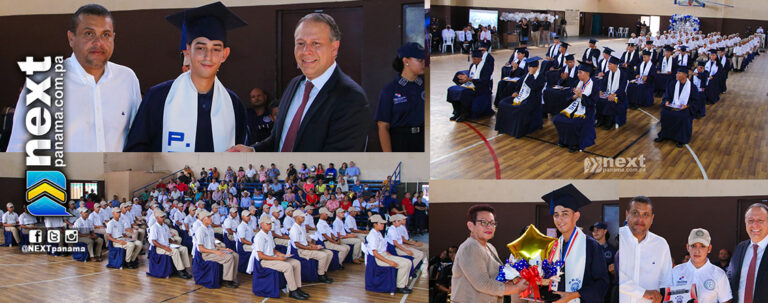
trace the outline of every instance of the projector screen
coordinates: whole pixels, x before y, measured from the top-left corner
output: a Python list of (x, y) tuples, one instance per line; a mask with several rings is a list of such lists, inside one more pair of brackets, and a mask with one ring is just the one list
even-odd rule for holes
[(481, 25), (487, 26), (496, 27), (498, 22), (498, 11), (492, 10), (484, 10), (470, 9), (469, 16), (469, 22), (471, 22), (473, 26), (477, 28)]

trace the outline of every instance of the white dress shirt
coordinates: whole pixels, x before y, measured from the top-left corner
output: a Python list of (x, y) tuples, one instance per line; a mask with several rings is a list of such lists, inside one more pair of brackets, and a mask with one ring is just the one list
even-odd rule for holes
[(673, 277), (673, 282), (678, 286), (696, 284), (698, 302), (722, 303), (732, 299), (732, 295), (729, 282), (726, 273), (720, 268), (710, 263), (708, 258), (706, 262), (701, 268), (696, 268), (691, 261), (675, 266), (672, 271)]
[[(306, 232), (303, 226), (301, 226), (296, 223), (294, 223), (294, 224), (291, 228), (289, 233), (290, 237), (290, 241), (293, 243), (299, 243), (305, 246), (308, 246)], [(292, 249), (290, 245), (288, 248), (288, 253), (290, 254)], [(291, 244), (294, 245), (296, 244)]]
[(260, 260), (257, 252), (260, 251), (264, 254), (268, 256), (275, 256), (274, 250), (275, 244), (273, 236), (264, 232), (265, 231), (261, 230), (255, 235), (254, 242), (252, 254), (256, 260)]
[[(113, 219), (108, 222), (106, 229), (106, 233), (110, 235), (115, 239), (119, 239), (123, 238), (124, 230), (125, 230), (122, 225), (121, 223), (116, 220)], [(47, 220), (50, 217), (46, 217)]]
[(663, 287), (672, 286), (672, 260), (668, 244), (665, 239), (649, 231), (643, 241), (638, 243), (628, 226), (620, 227), (619, 234), (621, 252), (619, 261), (620, 275), (620, 302), (637, 303), (652, 302), (642, 297), (646, 290), (657, 290)]
[[(64, 147), (66, 152), (122, 152), (127, 135), (142, 98), (137, 77), (130, 68), (110, 62), (105, 67), (104, 73), (96, 84), (94, 77), (86, 72), (73, 55), (63, 61), (66, 71), (64, 78)], [(18, 100), (14, 117), (12, 132), (8, 146), (8, 152), (24, 152), (28, 136), (25, 124), (26, 110), (26, 96), (29, 91), (25, 88)], [(55, 96), (51, 96), (52, 104)], [(52, 129), (48, 134), (54, 134)]]
[(18, 223), (18, 214), (9, 211), (2, 215), (2, 223), (5, 224), (12, 224), (17, 225)]
[(94, 230), (94, 226), (91, 220), (89, 219), (84, 219), (81, 217), (76, 220), (74, 224), (74, 228), (77, 229), (79, 234), (89, 234)]
[(378, 230), (372, 229), (366, 237), (367, 245), (370, 251), (376, 250), (380, 254), (385, 254), (386, 252), (387, 242)]
[(244, 221), (239, 224), (237, 228), (236, 241), (242, 243), (240, 239), (243, 238), (250, 242), (253, 242), (254, 232), (250, 225), (244, 222)]
[(346, 236), (347, 234), (347, 232), (344, 225), (344, 221), (341, 219), (340, 219), (337, 217), (333, 222), (333, 230), (337, 235), (342, 236)]
[[(295, 93), (294, 94), (285, 119), (280, 140), (279, 150), (282, 150), (285, 138), (296, 113), (301, 105), (305, 87), (305, 84), (308, 79), (306, 78), (300, 82)], [(302, 121), (304, 116), (311, 107), (314, 100), (322, 88), (327, 82), (336, 68), (337, 65), (335, 61), (326, 71), (316, 78), (309, 81), (314, 85), (310, 92), (307, 103), (302, 114)]]
[(169, 240), (171, 237), (170, 231), (168, 226), (164, 224), (155, 223), (155, 224), (151, 226), (148, 238), (148, 243), (154, 247), (153, 240), (165, 246), (170, 246)]
[[(743, 259), (739, 281), (738, 298), (739, 298), (738, 302), (744, 302), (745, 289), (749, 265), (753, 257), (753, 250), (752, 245), (757, 244), (758, 246), (754, 281), (758, 280), (757, 279), (758, 270), (760, 267), (761, 260), (768, 244), (768, 236), (757, 243), (750, 241)], [(757, 288), (754, 286), (753, 290)]]
[(403, 243), (403, 238), (401, 234), (400, 235), (400, 230), (392, 225), (387, 228), (386, 239), (386, 240), (388, 244), (393, 244), (393, 246), (395, 241), (396, 243), (402, 245)]

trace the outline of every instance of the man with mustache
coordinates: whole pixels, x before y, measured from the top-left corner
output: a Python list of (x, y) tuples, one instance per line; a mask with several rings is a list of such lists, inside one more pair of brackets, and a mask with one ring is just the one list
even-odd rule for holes
[(248, 24), (220, 2), (186, 10), (166, 17), (169, 22), (182, 29), (182, 49), (184, 56), (190, 59), (190, 70), (179, 75), (176, 79), (164, 82), (153, 87), (146, 93), (130, 130), (124, 150), (128, 152), (221, 152), (234, 145), (244, 143), (246, 134), (246, 121), (245, 110), (238, 96), (222, 84), (216, 76), (219, 69), (229, 56), (231, 50), (227, 45), (227, 31)]
[[(122, 152), (129, 128), (141, 101), (139, 82), (133, 71), (129, 68), (109, 61), (113, 52), (116, 34), (111, 13), (100, 4), (88, 4), (81, 7), (73, 14), (67, 36), (73, 54), (64, 61), (64, 113), (64, 152)], [(29, 136), (25, 127), (26, 108), (26, 97), (30, 90), (25, 88), (22, 92), (17, 104), (12, 131), (7, 150), (11, 152), (23, 152)], [(47, 74), (42, 78), (33, 80), (37, 83), (49, 76), (54, 77), (59, 75)], [(52, 137), (54, 132), (48, 132)]]
[(637, 196), (632, 199), (626, 212), (627, 225), (620, 228), (619, 232), (620, 248), (619, 266), (620, 276), (619, 282), (620, 302), (639, 303), (653, 302), (660, 303), (662, 299), (659, 288), (672, 286), (672, 260), (667, 240), (649, 231), (654, 219), (653, 206), (650, 199), (644, 196)]
[(227, 151), (238, 152), (252, 151), (275, 152), (355, 152), (364, 151), (367, 139), (366, 133), (373, 124), (365, 91), (337, 66), (336, 61), (340, 44), (341, 33), (334, 19), (329, 15), (322, 13), (310, 13), (302, 18), (298, 23), (294, 33), (295, 42), (294, 55), (302, 74), (291, 80), (281, 99), (275, 123), (270, 136), (262, 141), (250, 146), (241, 145), (233, 146)]
[(759, 203), (754, 203), (748, 207), (745, 217), (746, 230), (750, 239), (743, 241), (736, 246), (727, 273), (731, 289), (735, 297), (733, 303), (750, 303), (765, 302), (768, 298), (768, 290), (765, 286), (768, 273), (768, 263), (765, 252), (768, 240), (768, 208), (765, 204)]

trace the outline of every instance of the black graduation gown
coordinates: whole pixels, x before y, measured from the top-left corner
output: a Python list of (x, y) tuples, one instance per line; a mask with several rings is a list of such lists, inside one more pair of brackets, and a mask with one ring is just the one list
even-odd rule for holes
[(666, 57), (660, 56), (659, 60), (656, 65), (656, 72), (654, 84), (654, 91), (660, 94), (664, 92), (667, 86), (670, 81), (675, 81), (675, 74), (678, 67), (677, 61), (673, 55), (672, 58), (672, 66), (670, 74), (666, 74), (660, 73), (663, 69), (663, 64), (662, 60)]
[(674, 56), (673, 57), (677, 67), (681, 67), (684, 66), (690, 69), (692, 66), (694, 60), (691, 54), (688, 54), (688, 56), (687, 60), (682, 60), (682, 65), (681, 63), (680, 56), (679, 54)]
[[(127, 137), (124, 152), (162, 152), (164, 104), (174, 80), (169, 80), (153, 87), (145, 94)], [(198, 94), (198, 111), (195, 152), (214, 152), (214, 147), (210, 114), (213, 94), (213, 90), (205, 94)], [(245, 109), (237, 95), (232, 91), (228, 89), (235, 115), (235, 144), (245, 144), (247, 121)]]
[(519, 63), (517, 68), (513, 68), (512, 66), (503, 66), (502, 69), (501, 79), (498, 81), (497, 86), (496, 94), (494, 100), (494, 106), (498, 106), (498, 103), (503, 99), (511, 95), (515, 91), (519, 88), (521, 82), (514, 82), (502, 80), (506, 77), (514, 78), (515, 77), (519, 77), (522, 81), (522, 78), (528, 73), (527, 64), (522, 69)]
[[(692, 83), (688, 103), (688, 108), (681, 110), (673, 110), (665, 105), (668, 102), (672, 103), (674, 98), (674, 92), (677, 81), (669, 83), (662, 101), (661, 119), (661, 129), (657, 136), (661, 138), (673, 140), (686, 145), (690, 142), (692, 134), (692, 125), (693, 117), (691, 107), (697, 102), (696, 98), (701, 98), (701, 95)], [(681, 84), (681, 90), (683, 89)]]
[[(580, 295), (579, 300), (584, 303), (602, 302), (603, 301), (610, 282), (609, 275), (602, 246), (593, 238), (586, 236), (586, 261), (581, 288), (577, 291)], [(565, 264), (561, 278), (561, 283), (558, 284), (558, 291), (573, 291), (569, 289), (565, 289), (566, 285), (564, 270), (569, 264)]]
[(517, 138), (520, 138), (538, 129), (542, 128), (542, 113), (541, 94), (544, 84), (543, 73), (540, 71), (538, 77), (528, 76), (524, 81), (530, 89), (529, 96), (518, 105), (514, 105), (512, 96), (503, 99), (499, 102), (495, 128), (498, 132), (511, 135)]
[[(646, 80), (643, 84), (632, 83), (628, 83), (627, 92), (628, 101), (630, 105), (641, 106), (645, 107), (652, 106), (654, 102), (654, 98), (653, 93), (656, 69), (649, 60), (650, 68)], [(635, 78), (643, 72), (640, 69), (642, 62), (641, 63), (633, 74), (631, 79), (637, 79)]]
[(582, 53), (582, 57), (581, 61), (583, 62), (587, 62), (589, 61), (593, 66), (597, 67), (597, 61), (599, 60), (601, 51), (597, 48), (593, 49), (588, 48)]
[[(619, 101), (615, 102), (599, 97), (597, 104), (597, 115), (607, 116), (611, 117), (612, 121), (620, 126), (624, 125), (626, 122), (626, 113), (628, 105), (628, 100), (626, 92), (627, 83), (629, 78), (629, 73), (623, 69), (616, 69), (620, 71), (619, 84), (617, 91), (615, 92)], [(610, 73), (606, 73), (601, 86), (600, 91), (607, 92), (607, 90)]]
[(585, 118), (571, 118), (562, 113), (558, 114), (552, 119), (558, 133), (558, 143), (567, 146), (579, 146), (580, 151), (595, 144), (596, 133), (594, 126), (596, 104), (598, 99), (599, 89), (596, 79), (592, 78), (592, 91), (588, 97), (585, 92), (582, 95), (582, 104), (586, 109)]
[(469, 74), (469, 70), (460, 71), (455, 74), (453, 81), (456, 85), (448, 88), (447, 102), (460, 102), (462, 106), (470, 118), (475, 118), (490, 115), (493, 111), (491, 107), (492, 99), (492, 81), (491, 79), (495, 62), (492, 56), (488, 54), (485, 62), (480, 72), (479, 79), (473, 79), (471, 80), (476, 89), (472, 90), (461, 86), (457, 76), (461, 73)]
[(720, 65), (719, 61), (717, 61), (718, 71), (713, 75), (709, 75), (713, 78), (709, 80), (707, 84), (707, 88), (705, 91), (706, 98), (706, 102), (710, 104), (714, 104), (720, 100), (720, 95), (722, 92), (722, 83), (724, 82), (722, 79), (725, 73), (724, 71), (724, 67)]
[(698, 78), (700, 82), (700, 86), (704, 91), (699, 93), (699, 98), (696, 98), (695, 103), (691, 107), (691, 112), (694, 118), (701, 118), (705, 116), (706, 112), (706, 99), (707, 79), (709, 76), (709, 72), (705, 70), (703, 72), (694, 74), (694, 77)]
[(622, 55), (620, 59), (621, 63), (627, 63), (627, 67), (626, 68), (633, 71), (636, 66), (642, 61), (641, 57), (637, 50), (635, 50), (633, 55), (632, 56), (631, 60), (629, 60), (628, 56), (629, 52), (625, 51)]
[[(569, 76), (565, 79), (561, 79), (561, 74), (566, 72), (567, 66), (555, 71), (549, 71), (547, 75), (548, 82), (547, 80), (546, 88), (543, 93), (543, 112), (554, 115), (557, 114), (571, 103), (570, 99), (573, 94), (572, 90), (579, 82), (577, 75), (578, 71), (573, 72), (574, 77)], [(558, 85), (562, 88), (554, 88), (553, 85)], [(553, 74), (557, 78), (550, 80)], [(578, 67), (574, 66), (574, 70)]]
[(723, 93), (727, 91), (727, 81), (729, 72), (731, 71), (733, 67), (730, 58), (726, 58), (725, 62), (726, 62), (724, 66), (722, 63), (722, 58), (718, 56), (718, 61), (723, 68), (724, 71), (722, 76), (721, 77), (721, 90)]

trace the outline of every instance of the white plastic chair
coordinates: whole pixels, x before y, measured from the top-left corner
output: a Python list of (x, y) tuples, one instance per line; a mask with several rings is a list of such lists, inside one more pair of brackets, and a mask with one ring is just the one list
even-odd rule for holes
[(445, 53), (447, 49), (447, 47), (449, 47), (451, 48), (451, 52), (453, 55), (454, 51), (454, 37), (449, 38), (451, 39), (445, 40), (444, 39), (444, 43), (442, 45), (442, 52)]
[(623, 37), (626, 38), (630, 35), (627, 34), (629, 34), (628, 32), (629, 28), (628, 27), (624, 27), (623, 30)]
[(615, 37), (616, 35), (614, 31), (614, 27), (612, 26), (610, 26), (608, 30), (608, 37)]

